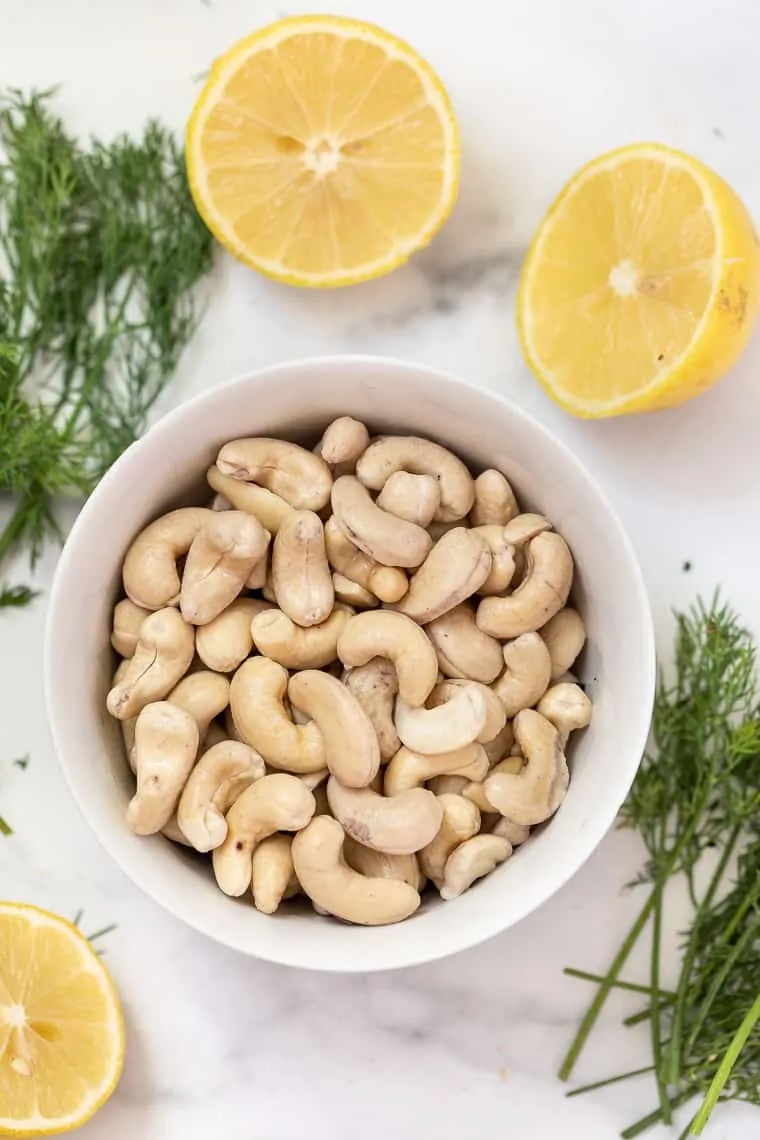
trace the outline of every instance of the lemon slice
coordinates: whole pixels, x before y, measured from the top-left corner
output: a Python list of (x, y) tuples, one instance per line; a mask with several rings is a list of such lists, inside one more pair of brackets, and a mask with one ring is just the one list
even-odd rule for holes
[(459, 180), (459, 143), (456, 123), (446, 92), (432, 69), (409, 46), (380, 29), (357, 21), (328, 16), (286, 18), (240, 41), (215, 63), (188, 123), (186, 149), (189, 182), (198, 210), (217, 239), (237, 258), (268, 275), (297, 286), (328, 287), (349, 284), (384, 275), (428, 243), (453, 208)]
[(750, 217), (738, 197), (716, 173), (690, 156), (656, 144), (639, 144), (613, 151), (589, 163), (565, 187), (540, 225), (522, 271), (518, 297), (518, 325), (525, 356), (540, 382), (558, 403), (577, 416), (593, 418), (660, 409), (681, 403), (708, 388), (725, 373), (744, 348), (757, 315), (760, 280), (760, 253)]
[(0, 1135), (38, 1136), (68, 1131), (82, 1125), (111, 1095), (121, 1075), (124, 1052), (124, 1030), (119, 1002), (111, 978), (93, 948), (77, 929), (63, 919), (33, 907), (0, 902)]

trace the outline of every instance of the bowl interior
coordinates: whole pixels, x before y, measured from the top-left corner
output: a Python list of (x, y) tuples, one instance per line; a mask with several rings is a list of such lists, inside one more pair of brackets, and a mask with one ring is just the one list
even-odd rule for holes
[[(218, 940), (253, 955), (291, 965), (335, 970), (372, 970), (411, 964), (461, 950), (513, 924), (557, 890), (582, 864), (610, 826), (633, 778), (646, 739), (654, 690), (654, 657), (651, 621), (641, 575), (627, 539), (599, 488), (567, 449), (526, 416), (501, 398), (415, 365), (373, 358), (342, 357), (294, 363), (240, 378), (177, 409), (128, 450), (106, 476), (81, 513), (64, 549), (50, 601), (45, 668), (49, 712), (57, 751), (74, 796), (104, 846), (138, 885), (179, 917)], [(523, 508), (544, 512), (570, 544), (578, 568), (573, 598), (586, 620), (588, 636), (581, 677), (595, 705), (593, 723), (571, 746), (572, 785), (558, 815), (507, 862), (453, 903), (427, 899), (414, 917), (395, 927), (352, 928), (296, 908), (270, 917), (259, 914), (247, 899), (231, 901), (216, 888), (209, 865), (160, 837), (138, 838), (128, 832), (123, 816), (132, 789), (119, 730), (104, 708), (114, 662), (109, 643), (112, 606), (120, 594), (120, 568), (127, 546), (141, 527), (171, 506), (206, 500), (202, 477), (223, 442), (242, 435), (272, 435), (312, 444), (332, 417), (348, 413), (367, 422), (372, 431), (426, 435), (451, 447), (476, 471), (493, 465), (510, 478)]]

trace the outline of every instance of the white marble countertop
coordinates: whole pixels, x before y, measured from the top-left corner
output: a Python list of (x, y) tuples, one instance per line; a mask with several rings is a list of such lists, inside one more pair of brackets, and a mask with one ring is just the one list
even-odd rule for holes
[[(606, 486), (634, 540), (648, 582), (662, 650), (670, 645), (670, 609), (719, 584), (749, 623), (760, 632), (760, 595), (757, 588), (760, 416), (758, 339), (726, 382), (683, 410), (596, 425), (572, 421), (547, 401), (521, 361), (513, 323), (514, 287), (526, 241), (555, 192), (582, 161), (612, 146), (649, 137), (690, 150), (717, 167), (760, 220), (760, 163), (757, 149), (760, 13), (756, 0), (508, 0), (334, 0), (305, 6), (373, 19), (411, 41), (439, 71), (452, 95), (463, 133), (464, 167), (461, 203), (432, 248), (386, 280), (325, 296), (276, 286), (221, 258), (210, 313), (172, 394), (176, 400), (251, 367), (299, 355), (347, 350), (386, 352), (446, 368), (509, 395), (568, 442)], [(613, 833), (566, 889), (520, 926), (482, 947), (432, 966), (366, 978), (297, 973), (243, 958), (186, 929), (142, 896), (105, 857), (62, 785), (45, 724), (40, 671), (45, 598), (28, 613), (2, 617), (0, 636), (0, 801), (17, 834), (0, 842), (0, 895), (35, 902), (69, 916), (84, 907), (87, 931), (116, 921), (106, 952), (125, 1004), (129, 1039), (125, 1078), (111, 1103), (81, 1133), (83, 1140), (293, 1140), (307, 1132), (314, 1140), (458, 1138), (471, 1132), (533, 1140), (610, 1140), (655, 1103), (647, 1078), (569, 1101), (554, 1074), (590, 993), (584, 983), (562, 977), (563, 965), (605, 968), (637, 909), (638, 898), (621, 890), (643, 856), (635, 835)], [(182, 127), (210, 59), (251, 28), (302, 7), (277, 0), (4, 0), (0, 84), (47, 87), (60, 81), (59, 107), (74, 128), (106, 134), (138, 126), (151, 113)], [(619, 1027), (630, 1002), (612, 999), (576, 1074), (582, 1082), (647, 1063), (647, 1030)], [(760, 1110), (731, 1107), (714, 1118), (710, 1140), (750, 1140), (760, 1130)], [(48, 585), (56, 556), (52, 550), (40, 570), (41, 587)], [(665, 968), (665, 985), (675, 966), (675, 944)], [(28, 769), (13, 767), (12, 759), (29, 753)], [(646, 976), (640, 959), (628, 974)]]

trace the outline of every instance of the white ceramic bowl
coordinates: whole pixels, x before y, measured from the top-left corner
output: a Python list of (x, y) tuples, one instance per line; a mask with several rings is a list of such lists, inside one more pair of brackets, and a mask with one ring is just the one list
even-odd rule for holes
[[(86, 503), (65, 545), (51, 594), (45, 653), (45, 685), (54, 743), (72, 793), (103, 846), (138, 886), (170, 912), (205, 934), (247, 954), (293, 966), (339, 971), (370, 971), (420, 963), (462, 950), (508, 928), (544, 902), (578, 870), (611, 826), (630, 785), (645, 745), (654, 694), (655, 668), (652, 624), (642, 577), (628, 539), (600, 488), (568, 449), (505, 399), (424, 367), (381, 358), (343, 356), (295, 362), (246, 375), (195, 399), (169, 414), (119, 459)], [(589, 637), (582, 673), (594, 703), (593, 725), (571, 746), (571, 786), (558, 814), (509, 861), (454, 902), (426, 899), (418, 914), (397, 926), (374, 928), (353, 927), (303, 911), (264, 917), (247, 900), (229, 900), (215, 885), (209, 865), (160, 837), (135, 838), (123, 818), (132, 787), (117, 724), (105, 712), (105, 697), (114, 665), (109, 640), (112, 606), (119, 595), (122, 558), (131, 540), (146, 523), (178, 503), (204, 502), (203, 473), (224, 441), (244, 435), (274, 435), (314, 443), (327, 421), (346, 413), (366, 421), (373, 431), (425, 434), (451, 447), (475, 468), (501, 468), (514, 484), (523, 507), (545, 512), (570, 544), (578, 570), (574, 597), (585, 618)]]

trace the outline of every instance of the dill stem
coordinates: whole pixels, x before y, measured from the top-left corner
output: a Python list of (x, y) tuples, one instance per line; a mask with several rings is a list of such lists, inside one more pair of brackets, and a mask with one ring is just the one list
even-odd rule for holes
[(700, 1108), (688, 1129), (693, 1135), (700, 1136), (728, 1080), (736, 1062), (753, 1029), (760, 1019), (760, 994), (759, 992), (752, 1006), (747, 1013), (722, 1059)]
[[(663, 1119), (661, 1108), (658, 1108), (620, 1133), (622, 1140), (633, 1140), (658, 1123)], [(692, 1090), (686, 1090), (679, 1093), (670, 1099), (669, 1104), (671, 1113), (692, 1098), (694, 1094)]]
[[(595, 983), (600, 984), (606, 981), (605, 976), (592, 973), (573, 968), (565, 968), (563, 973), (568, 976)], [(645, 995), (651, 995), (651, 987), (639, 984), (623, 981), (618, 979), (612, 983), (614, 988)], [(660, 996), (661, 1000), (675, 1000), (675, 992), (660, 989)]]
[(650, 968), (652, 992), (652, 1014), (650, 1020), (650, 1035), (658, 1095), (664, 1123), (670, 1124), (672, 1120), (670, 1102), (664, 1073), (659, 1000), (659, 988), (662, 930), (662, 904), (663, 888), (659, 883), (654, 889), (653, 917), (651, 942)]
[(742, 935), (724, 960), (718, 972), (714, 975), (708, 991), (699, 1008), (699, 1013), (688, 1037), (686, 1047), (687, 1055), (698, 1041), (699, 1035), (716, 998), (720, 992), (735, 963), (739, 959), (749, 943), (757, 936), (760, 929), (760, 919), (747, 926)]
[(607, 1078), (584, 1086), (577, 1087), (569, 1091), (566, 1095), (569, 1098), (610, 1086), (642, 1075), (648, 1074), (654, 1071), (654, 1065), (644, 1067), (621, 1074), (611, 1078)]

